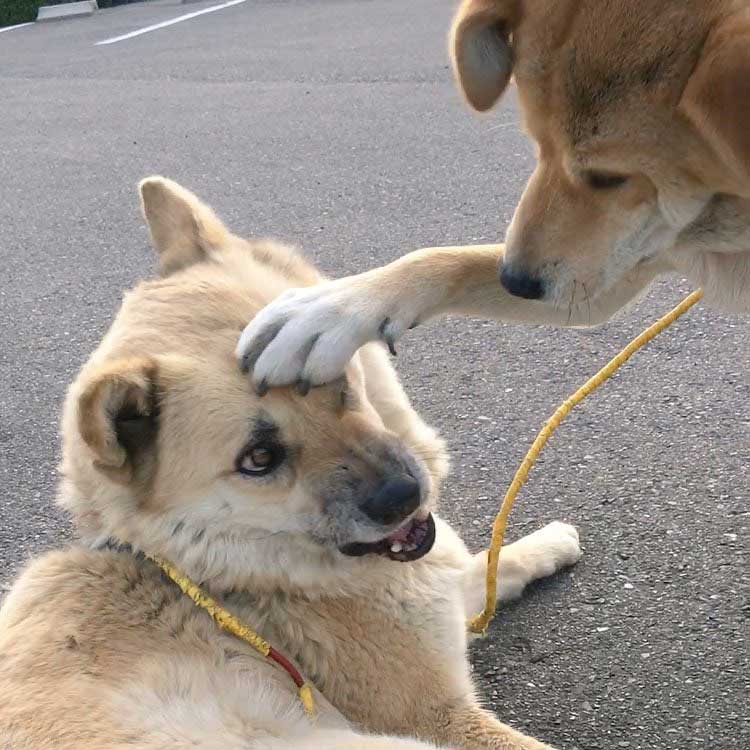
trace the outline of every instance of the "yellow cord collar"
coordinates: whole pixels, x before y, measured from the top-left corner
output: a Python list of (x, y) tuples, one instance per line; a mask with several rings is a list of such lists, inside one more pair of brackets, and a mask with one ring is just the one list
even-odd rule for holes
[(150, 560), (156, 564), (196, 605), (208, 613), (219, 626), (250, 645), (262, 655), (282, 667), (290, 676), (297, 687), (300, 700), (307, 716), (314, 719), (315, 711), (312, 687), (301, 675), (294, 665), (257, 633), (220, 605), (197, 585), (170, 563), (160, 558), (148, 556)]

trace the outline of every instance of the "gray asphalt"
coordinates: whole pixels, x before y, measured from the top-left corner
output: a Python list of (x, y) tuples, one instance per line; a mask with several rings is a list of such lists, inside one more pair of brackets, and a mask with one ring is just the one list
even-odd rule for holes
[[(151, 172), (173, 177), (207, 199), (236, 231), (249, 235), (275, 235), (298, 243), (332, 275), (346, 274), (380, 264), (418, 246), (500, 239), (534, 160), (512, 94), (493, 115), (478, 119), (465, 109), (452, 83), (444, 42), (453, 4), (445, 0), (255, 0), (111, 46), (95, 47), (94, 42), (207, 6), (164, 0), (103, 11), (89, 19), (33, 26), (0, 35), (0, 474), (0, 580), (7, 582), (24, 559), (69, 537), (67, 523), (53, 507), (58, 449), (57, 418), (66, 385), (105, 330), (123, 290), (154, 269), (134, 185)], [(573, 414), (545, 452), (511, 518), (511, 538), (559, 517), (579, 525), (586, 557), (574, 570), (536, 586), (523, 600), (501, 611), (487, 639), (474, 648), (474, 665), (486, 701), (506, 720), (565, 749), (746, 750), (750, 747), (750, 417), (750, 329), (747, 322), (699, 307), (635, 358), (604, 390)], [(534, 434), (556, 405), (645, 325), (689, 291), (683, 283), (660, 283), (638, 307), (594, 332), (557, 331), (468, 320), (439, 321), (410, 334), (400, 347), (398, 366), (417, 407), (448, 437), (454, 461), (442, 508), (476, 550), (486, 544), (495, 507)]]

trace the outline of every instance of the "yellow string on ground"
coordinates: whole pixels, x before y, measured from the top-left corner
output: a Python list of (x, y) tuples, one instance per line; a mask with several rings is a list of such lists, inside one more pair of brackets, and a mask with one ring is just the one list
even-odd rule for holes
[(685, 313), (702, 298), (703, 292), (699, 290), (691, 294), (669, 313), (653, 324), (630, 343), (602, 369), (592, 377), (560, 406), (545, 424), (533, 443), (518, 469), (508, 489), (499, 512), (493, 524), (491, 542), (489, 547), (486, 583), (486, 601), (484, 611), (469, 621), (468, 628), (471, 633), (484, 634), (495, 613), (497, 598), (497, 586), (498, 564), (508, 518), (514, 502), (530, 471), (547, 441), (563, 420), (572, 409), (606, 381), (636, 352)]

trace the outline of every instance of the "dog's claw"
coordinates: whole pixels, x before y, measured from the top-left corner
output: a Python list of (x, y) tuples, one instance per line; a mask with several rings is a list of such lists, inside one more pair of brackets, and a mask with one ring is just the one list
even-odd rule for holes
[(391, 320), (387, 316), (380, 325), (379, 332), (381, 337), (387, 345), (390, 353), (393, 357), (397, 356), (397, 352), (395, 348), (395, 341), (393, 335), (389, 330)]
[(258, 360), (266, 349), (283, 327), (286, 321), (280, 321), (266, 327), (252, 342), (242, 353), (239, 363), (240, 368), (243, 373), (250, 373), (254, 368)]
[(262, 397), (266, 395), (269, 389), (268, 381), (264, 378), (257, 384), (255, 389), (258, 396)]
[(302, 396), (306, 396), (309, 392), (311, 388), (311, 381), (305, 378), (301, 378), (297, 380), (296, 387), (297, 392)]

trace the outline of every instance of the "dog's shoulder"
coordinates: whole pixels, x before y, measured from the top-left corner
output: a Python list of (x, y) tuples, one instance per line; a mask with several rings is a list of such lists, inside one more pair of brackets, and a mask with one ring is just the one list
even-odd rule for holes
[(102, 624), (121, 614), (112, 609), (132, 608), (134, 601), (133, 594), (137, 592), (150, 598), (161, 585), (155, 573), (146, 570), (134, 555), (107, 550), (94, 550), (79, 546), (71, 546), (66, 548), (49, 552), (36, 558), (22, 571), (9, 593), (0, 612), (0, 640), (17, 626), (23, 626), (26, 640), (38, 628), (45, 631), (45, 637), (58, 638), (61, 628), (97, 621)]

